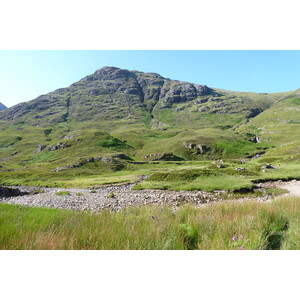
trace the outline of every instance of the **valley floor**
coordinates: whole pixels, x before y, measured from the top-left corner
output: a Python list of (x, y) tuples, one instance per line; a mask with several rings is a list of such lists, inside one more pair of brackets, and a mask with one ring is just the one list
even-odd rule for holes
[(132, 184), (101, 187), (94, 189), (71, 189), (20, 187), (0, 188), (1, 195), (6, 197), (0, 198), (0, 249), (36, 249), (40, 250), (49, 249), (91, 249), (108, 249), (143, 250), (158, 249), (181, 250), (190, 249), (253, 250), (300, 249), (300, 198), (292, 195), (300, 195), (300, 181), (293, 180), (288, 182), (279, 181), (260, 184), (258, 188), (263, 191), (281, 189), (289, 192), (279, 197), (274, 194), (262, 193), (262, 196), (248, 195), (244, 197), (233, 197), (229, 193), (221, 192), (214, 193), (202, 192), (147, 190), (132, 190)]
[(0, 197), (0, 203), (16, 204), (29, 206), (57, 208), (62, 209), (70, 209), (80, 211), (89, 211), (98, 212), (104, 209), (108, 209), (112, 211), (118, 211), (127, 207), (149, 205), (169, 205), (176, 207), (187, 203), (196, 206), (201, 206), (209, 203), (213, 203), (223, 201), (259, 201), (257, 202), (269, 201), (277, 195), (265, 193), (266, 189), (279, 189), (287, 192), (293, 196), (300, 196), (300, 181), (293, 180), (286, 182), (279, 181), (275, 182), (268, 182), (264, 183), (259, 186), (261, 192), (259, 196), (252, 194), (240, 194), (234, 197), (233, 194), (223, 191), (212, 193), (201, 191), (180, 191), (158, 190), (132, 190), (133, 184), (104, 186), (93, 189), (67, 189), (57, 188), (25, 187), (6, 187), (11, 191), (4, 197)]

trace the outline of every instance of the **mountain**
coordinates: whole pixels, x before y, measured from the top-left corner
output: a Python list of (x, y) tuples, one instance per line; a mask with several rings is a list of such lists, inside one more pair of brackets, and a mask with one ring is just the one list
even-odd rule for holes
[(0, 111), (7, 109), (7, 107), (3, 104), (0, 102)]
[[(120, 69), (113, 67), (105, 67), (66, 88), (59, 89), (28, 102), (19, 104), (7, 110), (1, 114), (1, 119), (15, 123), (22, 122), (35, 126), (41, 126), (63, 122), (112, 121), (119, 126), (120, 120), (141, 123), (151, 123), (151, 126), (166, 127), (176, 127), (193, 126), (199, 115), (210, 115), (214, 114), (219, 116), (228, 114), (235, 115), (239, 114), (239, 120), (252, 118), (270, 106), (277, 99), (264, 94), (255, 95), (256, 99), (250, 94), (236, 94), (209, 88), (205, 85), (200, 85), (168, 79), (154, 73), (145, 73)], [(190, 115), (194, 117), (186, 119), (183, 115)], [(169, 117), (170, 113), (175, 114)]]
[(71, 168), (84, 168), (87, 161), (94, 162), (96, 157), (95, 167), (108, 168), (116, 170), (125, 166), (124, 161), (149, 161), (168, 160), (180, 161), (189, 160), (204, 161), (214, 159), (236, 159), (253, 157), (268, 158), (283, 155), (298, 157), (299, 110), (300, 100), (298, 91), (272, 94), (264, 93), (247, 93), (228, 91), (197, 84), (164, 78), (160, 74), (126, 70), (113, 67), (105, 67), (66, 88), (59, 89), (28, 102), (21, 103), (0, 112), (0, 165), (3, 169), (59, 171)]

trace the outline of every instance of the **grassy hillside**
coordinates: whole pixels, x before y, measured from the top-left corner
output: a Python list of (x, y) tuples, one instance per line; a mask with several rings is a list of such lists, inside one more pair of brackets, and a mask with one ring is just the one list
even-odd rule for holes
[[(213, 175), (206, 176), (207, 185), (200, 175), (187, 185), (187, 180), (181, 182), (176, 188), (191, 189), (233, 188), (253, 185), (254, 181), (268, 177), (273, 178), (299, 177), (298, 167), (300, 143), (299, 136), (299, 119), (300, 99), (297, 91), (277, 94), (232, 92), (164, 78), (157, 74), (126, 70), (110, 67), (105, 67), (66, 88), (60, 89), (26, 103), (22, 103), (0, 112), (0, 184), (27, 184), (57, 186), (64, 186), (78, 184), (80, 178), (88, 187), (92, 181), (97, 184), (112, 182), (136, 181), (139, 175), (149, 175), (173, 172), (178, 172), (183, 168), (196, 171), (200, 168), (211, 170), (212, 161), (222, 161), (214, 172), (219, 174), (220, 183)], [(169, 184), (158, 175), (151, 178), (140, 187), (172, 188), (175, 183)], [(272, 163), (277, 168), (271, 171), (263, 169), (266, 163)], [(236, 168), (242, 167), (247, 170), (248, 174), (240, 174)], [(222, 175), (226, 179), (221, 185)]]
[(253, 119), (243, 128), (241, 130), (249, 132), (249, 131), (256, 132), (260, 137), (261, 141), (273, 146), (274, 148), (266, 153), (261, 160), (270, 161), (282, 161), (286, 162), (295, 161), (299, 161), (300, 139), (300, 96), (299, 92), (297, 91), (285, 97), (279, 102)]

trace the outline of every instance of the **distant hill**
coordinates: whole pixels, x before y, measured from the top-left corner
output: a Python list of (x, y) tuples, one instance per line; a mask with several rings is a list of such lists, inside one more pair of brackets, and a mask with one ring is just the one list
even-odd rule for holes
[(0, 111), (1, 111), (7, 108), (5, 105), (0, 102)]

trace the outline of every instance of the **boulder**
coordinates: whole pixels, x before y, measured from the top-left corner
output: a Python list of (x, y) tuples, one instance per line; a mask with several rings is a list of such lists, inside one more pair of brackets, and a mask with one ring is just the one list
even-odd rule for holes
[(238, 167), (236, 168), (235, 169), (235, 170), (242, 171), (246, 170), (246, 168), (242, 167)]
[(72, 145), (61, 144), (63, 143), (56, 143), (58, 144), (51, 146), (51, 144), (48, 148), (49, 151), (55, 151), (60, 149), (64, 149), (71, 146)]
[(276, 169), (276, 168), (268, 163), (266, 165), (261, 167), (261, 170), (272, 169)]
[(202, 154), (208, 151), (209, 149), (206, 145), (202, 145), (189, 142), (183, 142), (182, 145), (186, 148), (190, 150), (194, 149), (198, 149), (197, 150), (196, 154)]
[(186, 148), (190, 149), (190, 150), (196, 147), (197, 145), (193, 143), (183, 142), (183, 144), (182, 145)]
[(35, 153), (38, 153), (42, 151), (46, 148), (47, 145), (44, 144), (40, 144), (37, 149), (36, 151), (35, 149)]

